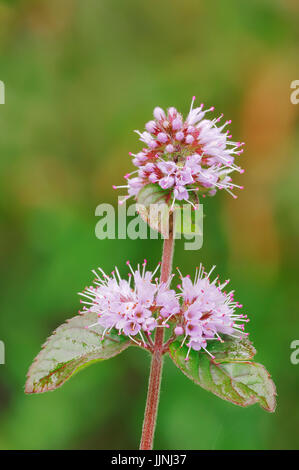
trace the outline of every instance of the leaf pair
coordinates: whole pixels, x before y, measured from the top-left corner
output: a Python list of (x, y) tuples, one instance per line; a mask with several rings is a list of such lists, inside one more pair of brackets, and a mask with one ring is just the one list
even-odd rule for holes
[[(248, 340), (232, 340), (227, 336), (224, 343), (209, 341), (208, 349), (216, 359), (212, 359), (206, 352), (197, 352), (192, 350), (189, 355), (189, 361), (184, 360), (188, 351), (186, 346), (180, 347), (180, 343), (176, 341), (170, 345), (170, 357), (186, 376), (205, 389), (210, 391), (221, 398), (241, 406), (247, 406), (258, 402), (266, 411), (274, 411), (276, 393), (274, 384), (265, 368), (261, 365), (251, 361), (256, 351)], [(72, 376), (80, 370), (95, 362), (111, 358), (126, 349), (131, 343), (130, 339), (117, 333), (113, 330), (102, 339), (103, 329), (100, 325), (90, 326), (96, 324), (98, 314), (89, 312), (71, 319), (59, 327), (46, 342), (30, 368), (25, 388), (26, 394), (39, 393), (54, 390), (62, 385)]]

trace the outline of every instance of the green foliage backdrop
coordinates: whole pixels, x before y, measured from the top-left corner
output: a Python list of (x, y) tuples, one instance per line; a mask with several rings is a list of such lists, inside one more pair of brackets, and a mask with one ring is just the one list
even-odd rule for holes
[(298, 289), (298, 149), (299, 137), (296, 127), (299, 107), (290, 103), (290, 82), (298, 78), (298, 3), (291, 0), (162, 1), (118, 0), (16, 0), (0, 2), (0, 78), (6, 85), (6, 104), (0, 106), (1, 240), (1, 289), (0, 338), (6, 346), (6, 365), (0, 365), (0, 449), (136, 448), (140, 437), (150, 359), (144, 351), (131, 348), (115, 358), (95, 365), (80, 373), (56, 392), (33, 396), (24, 395), (25, 374), (42, 343), (53, 329), (78, 312), (79, 306), (78, 292), (92, 280), (91, 269), (100, 265), (109, 272), (116, 263), (124, 273), (127, 258), (134, 263), (147, 256), (152, 267), (159, 261), (162, 241), (98, 240), (95, 236), (95, 207), (103, 201), (117, 205), (117, 195), (110, 186), (122, 183), (122, 176), (132, 167), (127, 153), (141, 148), (132, 131), (150, 119), (153, 106), (174, 106), (187, 113), (192, 95), (232, 119), (233, 138), (247, 141), (241, 165), (247, 170), (237, 181), (245, 186), (236, 201), (222, 193), (205, 202), (204, 244), (198, 252), (183, 250), (183, 241), (178, 242), (174, 262), (186, 272), (192, 272), (201, 261), (208, 267), (215, 264), (222, 279), (228, 278), (252, 320), (248, 327), (258, 353), (256, 358), (271, 372), (278, 390), (278, 407), (275, 414), (267, 414), (256, 405), (245, 410), (224, 402), (193, 384), (167, 359), (164, 372), (155, 447), (166, 449), (253, 449), (298, 448), (298, 403), (299, 367), (290, 363), (290, 342), (299, 338)]

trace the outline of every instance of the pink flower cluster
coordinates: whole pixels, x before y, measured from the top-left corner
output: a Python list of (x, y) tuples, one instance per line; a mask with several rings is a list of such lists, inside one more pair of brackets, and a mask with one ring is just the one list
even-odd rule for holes
[(127, 262), (130, 269), (128, 280), (122, 279), (117, 268), (109, 277), (99, 268), (100, 275), (95, 271), (96, 278), (93, 286), (88, 287), (81, 294), (85, 299), (82, 303), (86, 304), (81, 313), (88, 311), (96, 312), (98, 316), (98, 324), (103, 327), (103, 338), (113, 327), (121, 334), (128, 336), (135, 342), (134, 336), (139, 335), (144, 345), (148, 345), (142, 333), (150, 334), (157, 327), (169, 327), (169, 323), (173, 323), (173, 338), (183, 336), (182, 345), (186, 342), (188, 348), (187, 360), (191, 349), (198, 351), (202, 349), (209, 353), (206, 348), (208, 340), (216, 339), (222, 341), (221, 334), (240, 337), (248, 334), (243, 332), (244, 328), (244, 323), (248, 321), (247, 316), (235, 313), (236, 309), (243, 306), (234, 300), (233, 291), (227, 293), (222, 291), (229, 281), (220, 284), (217, 276), (211, 283), (210, 275), (215, 267), (207, 274), (201, 266), (196, 272), (194, 283), (189, 276), (181, 277), (182, 282), (177, 293), (170, 288), (171, 276), (167, 283), (161, 283), (154, 277), (160, 265), (152, 272), (146, 270), (146, 259), (141, 269), (133, 270), (129, 262)]
[(84, 292), (80, 294), (88, 300), (80, 301), (90, 306), (83, 308), (83, 314), (86, 310), (98, 313), (98, 322), (104, 329), (103, 336), (113, 328), (117, 329), (119, 333), (131, 337), (139, 334), (145, 344), (142, 332), (149, 333), (158, 326), (158, 319), (167, 319), (172, 315), (179, 312), (180, 306), (175, 291), (169, 288), (169, 283), (159, 283), (158, 278), (153, 279), (160, 265), (159, 264), (154, 272), (146, 271), (146, 260), (144, 260), (143, 266), (141, 272), (139, 265), (137, 270), (133, 270), (129, 262), (126, 262), (130, 269), (129, 280), (125, 280), (121, 278), (116, 266), (110, 277), (100, 269), (101, 277), (95, 270), (96, 279), (93, 286), (86, 288)]
[[(166, 112), (157, 106), (154, 110), (154, 118), (145, 125), (146, 131), (142, 132), (136, 131), (145, 145), (142, 151), (136, 154), (129, 154), (133, 157), (133, 164), (139, 169), (125, 176), (129, 183), (118, 188), (128, 187), (128, 197), (137, 195), (140, 190), (145, 186), (152, 183), (157, 184), (163, 189), (171, 193), (173, 200), (184, 200), (189, 201), (189, 191), (203, 194), (214, 195), (218, 189), (226, 189), (234, 198), (233, 188), (243, 188), (233, 183), (230, 175), (233, 171), (244, 172), (241, 168), (234, 163), (235, 155), (239, 156), (243, 150), (239, 148), (244, 144), (230, 141), (231, 136), (225, 128), (232, 121), (227, 121), (217, 128), (217, 124), (222, 119), (222, 115), (212, 120), (205, 117), (208, 112), (213, 111), (213, 107), (206, 110), (201, 106), (193, 109), (194, 97), (186, 121), (174, 107), (170, 107)], [(136, 172), (137, 176), (131, 177)]]
[(246, 315), (242, 314), (236, 314), (235, 310), (243, 306), (234, 300), (234, 291), (227, 293), (222, 290), (228, 284), (229, 280), (221, 284), (218, 279), (218, 275), (211, 283), (210, 276), (215, 267), (215, 265), (207, 275), (201, 265), (197, 272), (193, 283), (188, 275), (185, 277), (181, 276), (182, 284), (178, 286), (181, 291), (182, 305), (180, 319), (174, 331), (177, 336), (184, 335), (183, 344), (187, 341), (188, 351), (187, 360), (191, 349), (196, 350), (204, 349), (209, 353), (206, 349), (207, 341), (214, 339), (222, 340), (220, 335), (223, 334), (238, 338), (249, 335), (244, 332), (244, 323), (249, 321)]

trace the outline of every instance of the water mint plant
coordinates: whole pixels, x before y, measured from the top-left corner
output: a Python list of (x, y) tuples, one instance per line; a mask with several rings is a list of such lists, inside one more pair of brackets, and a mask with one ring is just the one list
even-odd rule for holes
[[(133, 196), (138, 203), (155, 204), (165, 203), (167, 209), (168, 235), (164, 237), (162, 259), (156, 268), (150, 271), (146, 259), (135, 267), (125, 260), (119, 260), (127, 265), (127, 274), (124, 279), (116, 266), (111, 273), (105, 273), (101, 267), (93, 270), (94, 281), (80, 293), (82, 308), (79, 313), (54, 331), (47, 341), (29, 369), (25, 390), (28, 394), (41, 393), (57, 389), (78, 371), (93, 363), (111, 358), (131, 346), (146, 350), (151, 355), (151, 369), (140, 446), (142, 450), (152, 449), (158, 408), (164, 355), (168, 355), (177, 367), (192, 381), (221, 398), (242, 407), (256, 403), (269, 412), (275, 411), (275, 386), (264, 366), (253, 361), (256, 352), (244, 328), (249, 320), (242, 310), (242, 305), (234, 297), (234, 290), (228, 290), (229, 279), (222, 281), (214, 274), (215, 265), (208, 272), (200, 263), (192, 279), (189, 274), (182, 274), (179, 268), (173, 271), (172, 265), (176, 230), (175, 220), (183, 202), (190, 204), (196, 211), (199, 200), (207, 195), (212, 196), (222, 188), (235, 197), (234, 189), (241, 187), (233, 183), (230, 174), (235, 171), (244, 172), (234, 159), (242, 153), (240, 142), (233, 142), (226, 128), (230, 121), (219, 125), (222, 115), (210, 121), (205, 115), (215, 109), (193, 108), (194, 97), (186, 120), (173, 106), (166, 111), (158, 107), (154, 109), (154, 119), (147, 123), (144, 132), (137, 131), (145, 146), (142, 151), (134, 155), (133, 163), (138, 169), (126, 175), (128, 194), (125, 199)], [(160, 227), (149, 219), (147, 211), (139, 212), (150, 226)]]

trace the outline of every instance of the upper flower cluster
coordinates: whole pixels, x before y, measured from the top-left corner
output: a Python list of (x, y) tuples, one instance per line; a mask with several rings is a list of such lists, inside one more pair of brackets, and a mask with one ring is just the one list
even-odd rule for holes
[(93, 286), (86, 288), (81, 295), (88, 299), (82, 302), (88, 305), (83, 311), (89, 310), (98, 314), (98, 322), (103, 328), (103, 337), (113, 328), (135, 341), (134, 336), (139, 335), (144, 345), (148, 345), (142, 333), (150, 334), (157, 327), (169, 327), (169, 323), (173, 323), (173, 339), (177, 336), (183, 336), (182, 344), (186, 343), (188, 348), (187, 360), (191, 349), (198, 350), (202, 349), (206, 350), (207, 341), (214, 339), (222, 340), (220, 335), (224, 334), (239, 337), (248, 333), (243, 333), (244, 323), (248, 321), (246, 315), (235, 313), (236, 309), (243, 307), (233, 299), (233, 291), (227, 293), (223, 290), (229, 281), (220, 284), (218, 277), (210, 282), (210, 275), (214, 268), (207, 275), (202, 266), (196, 271), (194, 282), (192, 282), (189, 276), (181, 277), (182, 282), (178, 287), (178, 293), (169, 288), (172, 277), (165, 283), (159, 283), (158, 278), (154, 278), (159, 266), (152, 272), (146, 270), (146, 260), (141, 269), (133, 270), (129, 262), (127, 262), (130, 269), (129, 280), (122, 279), (117, 268), (109, 277), (99, 268), (100, 275), (95, 271), (96, 279)]
[[(203, 194), (214, 195), (218, 189), (226, 189), (234, 198), (233, 188), (243, 188), (233, 183), (230, 174), (234, 171), (243, 172), (242, 168), (235, 164), (235, 156), (239, 156), (243, 150), (240, 148), (244, 143), (230, 141), (231, 136), (226, 128), (232, 121), (227, 121), (218, 127), (217, 124), (222, 120), (222, 115), (211, 120), (206, 118), (207, 113), (213, 111), (214, 107), (204, 110), (202, 105), (193, 109), (194, 97), (193, 97), (189, 113), (185, 121), (182, 116), (173, 106), (166, 111), (159, 107), (154, 108), (154, 119), (146, 123), (144, 132), (136, 131), (145, 146), (140, 153), (133, 154), (133, 163), (138, 169), (134, 172), (125, 176), (128, 181), (128, 186), (122, 186), (128, 188), (128, 197), (137, 195), (141, 188), (150, 183), (156, 183), (163, 189), (172, 193), (173, 200), (189, 200), (189, 191)], [(131, 177), (134, 173), (138, 176)]]

